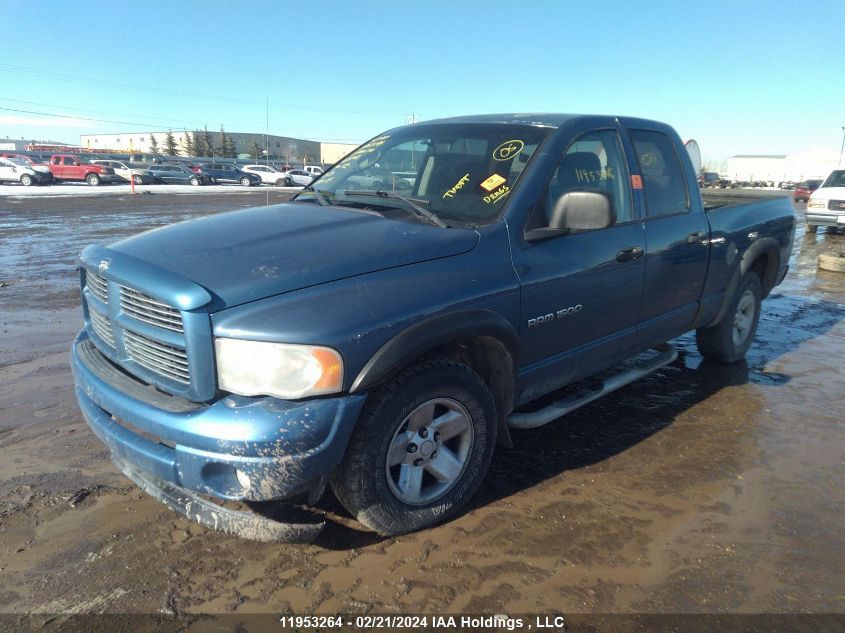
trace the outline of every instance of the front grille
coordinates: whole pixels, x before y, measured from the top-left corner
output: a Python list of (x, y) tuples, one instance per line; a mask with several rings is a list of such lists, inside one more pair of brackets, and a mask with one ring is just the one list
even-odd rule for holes
[(98, 299), (107, 304), (108, 302), (108, 285), (106, 279), (95, 273), (87, 269), (85, 273), (86, 284), (89, 289)]
[(130, 317), (148, 324), (177, 332), (183, 332), (182, 314), (176, 309), (134, 289), (120, 286), (120, 302), (123, 312)]
[(839, 211), (845, 213), (845, 200), (830, 200), (828, 204), (828, 209), (833, 210)]
[(111, 347), (115, 348), (115, 339), (110, 320), (106, 316), (102, 315), (95, 310), (89, 308), (89, 318), (93, 331), (105, 342)]
[(181, 383), (190, 384), (190, 376), (186, 351), (160, 341), (154, 340), (130, 330), (124, 329), (124, 342), (126, 350), (130, 358), (140, 365), (154, 372)]

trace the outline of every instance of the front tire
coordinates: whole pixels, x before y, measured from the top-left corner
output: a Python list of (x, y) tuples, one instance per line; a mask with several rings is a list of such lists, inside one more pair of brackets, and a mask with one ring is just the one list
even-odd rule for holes
[(728, 310), (720, 322), (712, 326), (696, 329), (696, 339), (698, 350), (705, 359), (723, 363), (733, 363), (743, 359), (755, 336), (759, 320), (762, 297), (762, 287), (759, 276), (754, 272), (748, 272), (742, 278)]
[(189, 179), (189, 181), (190, 185), (194, 186), (198, 186), (202, 183), (200, 183), (200, 179), (198, 177), (194, 176)]
[(31, 186), (34, 182), (32, 177), (28, 174), (23, 174), (20, 178), (20, 183), (25, 186)]
[(98, 186), (102, 183), (100, 177), (96, 174), (92, 173), (87, 176), (86, 179), (87, 184), (91, 186)]
[(252, 182), (251, 181), (248, 177), (244, 177), (240, 179), (240, 183), (241, 185), (246, 187), (251, 186)]
[(461, 511), (478, 488), (491, 461), (496, 439), (496, 407), (490, 390), (478, 374), (467, 366), (445, 357), (431, 357), (406, 369), (370, 395), (349, 444), (344, 460), (332, 476), (331, 483), (333, 491), (345, 508), (363, 524), (384, 536), (393, 536), (418, 530), (449, 519)]
[(144, 183), (143, 177), (140, 175), (133, 175), (132, 177), (135, 185), (143, 185)]

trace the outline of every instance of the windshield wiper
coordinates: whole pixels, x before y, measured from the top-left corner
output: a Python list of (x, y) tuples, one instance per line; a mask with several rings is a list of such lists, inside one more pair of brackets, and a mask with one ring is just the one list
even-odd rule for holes
[(442, 228), (450, 228), (447, 224), (433, 213), (420, 205), (425, 204), (431, 204), (428, 200), (409, 198), (393, 191), (375, 190), (346, 190), (343, 195), (354, 196), (374, 196), (401, 200), (416, 214), (427, 219)]
[[(304, 187), (304, 191), (308, 192), (313, 193), (318, 202), (322, 206), (329, 206), (331, 205), (330, 201), (326, 197), (326, 196), (309, 185), (309, 186)], [(299, 200), (299, 194), (295, 199)]]

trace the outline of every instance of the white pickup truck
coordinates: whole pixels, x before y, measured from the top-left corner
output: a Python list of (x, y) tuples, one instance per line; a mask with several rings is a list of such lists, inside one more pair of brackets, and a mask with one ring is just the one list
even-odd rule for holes
[(811, 194), (807, 205), (806, 216), (807, 232), (815, 233), (819, 226), (825, 226), (845, 228), (845, 169), (839, 169), (833, 171), (825, 180), (818, 189)]

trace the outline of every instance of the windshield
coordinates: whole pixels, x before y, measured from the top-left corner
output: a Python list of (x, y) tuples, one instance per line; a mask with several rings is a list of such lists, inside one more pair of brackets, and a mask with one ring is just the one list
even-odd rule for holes
[(837, 170), (832, 172), (824, 182), (822, 186), (823, 188), (832, 187), (845, 187), (845, 170)]
[(315, 192), (303, 192), (297, 199), (306, 200), (318, 193), (332, 204), (378, 211), (385, 209), (407, 209), (407, 204), (393, 196), (366, 195), (359, 192), (392, 192), (411, 199), (439, 218), (449, 223), (476, 225), (492, 222), (499, 214), (518, 177), (537, 148), (552, 128), (504, 124), (419, 124), (403, 127), (381, 135), (365, 143), (323, 174), (313, 185)]

